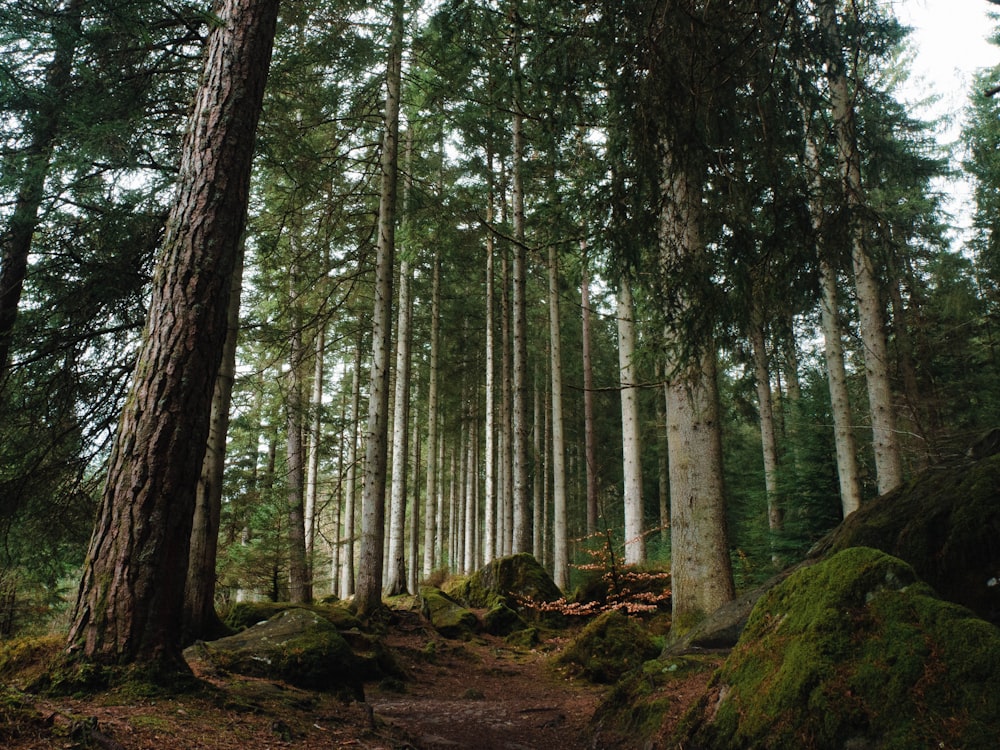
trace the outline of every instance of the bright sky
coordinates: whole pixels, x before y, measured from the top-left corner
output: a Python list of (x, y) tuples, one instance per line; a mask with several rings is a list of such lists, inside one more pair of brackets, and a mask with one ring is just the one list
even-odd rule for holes
[[(928, 110), (915, 109), (915, 114), (923, 119), (949, 117), (950, 125), (941, 132), (942, 141), (953, 142), (958, 138), (973, 76), (977, 70), (1000, 64), (1000, 48), (986, 41), (996, 30), (999, 22), (989, 17), (989, 13), (1000, 13), (1000, 7), (983, 0), (890, 0), (900, 21), (913, 29), (910, 40), (914, 49), (913, 76), (903, 90), (904, 100), (915, 104), (930, 95), (935, 95), (940, 99)], [(949, 184), (944, 188), (953, 196), (949, 208), (960, 227), (968, 224), (969, 185)]]

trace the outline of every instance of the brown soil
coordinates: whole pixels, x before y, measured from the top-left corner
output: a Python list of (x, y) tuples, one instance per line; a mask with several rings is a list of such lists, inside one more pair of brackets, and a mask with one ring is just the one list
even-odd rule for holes
[[(610, 744), (595, 736), (588, 723), (607, 689), (570, 679), (549, 666), (550, 657), (565, 645), (566, 637), (550, 638), (535, 649), (512, 647), (501, 639), (485, 635), (470, 641), (447, 641), (431, 631), (415, 612), (396, 617), (385, 639), (407, 676), (402, 680), (389, 679), (365, 687), (366, 703), (344, 703), (333, 697), (280, 684), (207, 671), (201, 663), (191, 666), (210, 688), (194, 694), (160, 698), (127, 698), (113, 693), (79, 698), (42, 698), (25, 695), (22, 703), (33, 708), (35, 720), (27, 721), (9, 705), (0, 706), (0, 746), (9, 750), (84, 750), (244, 750), (357, 748), (375, 750), (438, 750), (444, 748), (484, 750), (553, 750), (601, 747), (630, 747), (620, 736)], [(677, 684), (678, 711), (697, 697), (706, 675), (692, 675), (691, 684)]]

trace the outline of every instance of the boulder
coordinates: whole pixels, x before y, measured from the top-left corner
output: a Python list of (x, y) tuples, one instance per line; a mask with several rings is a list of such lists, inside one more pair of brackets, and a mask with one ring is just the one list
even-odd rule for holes
[(668, 745), (718, 750), (750, 748), (791, 749), (958, 747), (969, 749), (994, 748), (1000, 732), (1000, 691), (996, 691), (996, 675), (1000, 673), (1000, 630), (967, 609), (938, 598), (907, 563), (870, 548), (850, 548), (794, 573), (763, 596), (755, 607), (740, 640)]
[[(504, 617), (506, 631), (497, 631), (498, 636), (526, 626), (524, 619), (537, 620), (538, 616), (529, 604), (553, 602), (562, 598), (562, 593), (546, 570), (528, 552), (496, 559), (466, 579), (459, 581), (449, 593), (458, 601), (471, 608), (493, 610)], [(511, 618), (499, 608), (504, 608), (514, 613), (520, 618), (520, 622)], [(560, 619), (555, 613), (547, 613), (545, 620)]]
[(653, 642), (645, 628), (619, 610), (611, 610), (601, 614), (586, 626), (583, 630), (555, 659), (556, 664), (595, 683), (612, 684), (628, 672), (639, 667), (646, 661), (655, 658), (660, 650)]
[(202, 658), (218, 669), (243, 675), (282, 681), (301, 688), (339, 693), (347, 697), (362, 698), (363, 665), (333, 624), (318, 614), (302, 607), (282, 611), (269, 620), (254, 625), (235, 635), (209, 642), (201, 642), (185, 651), (185, 656), (190, 659)]
[[(976, 449), (969, 455), (985, 457), (929, 468), (900, 488), (863, 505), (817, 546), (812, 556), (821, 557), (852, 547), (863, 546), (876, 548), (905, 561), (944, 598), (967, 607), (995, 624), (1000, 624), (1000, 455), (990, 455), (988, 449)], [(991, 436), (984, 439), (992, 446)]]
[(467, 638), (477, 631), (479, 623), (476, 615), (439, 589), (431, 587), (425, 587), (420, 590), (421, 609), (424, 615), (438, 633), (447, 638)]

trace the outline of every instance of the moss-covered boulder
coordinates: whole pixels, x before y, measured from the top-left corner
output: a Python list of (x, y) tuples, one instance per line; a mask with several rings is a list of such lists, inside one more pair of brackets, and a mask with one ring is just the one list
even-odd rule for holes
[(707, 750), (877, 748), (884, 750), (942, 747), (971, 750), (993, 748), (1000, 733), (1000, 693), (995, 682), (1000, 671), (1000, 630), (963, 607), (939, 599), (905, 562), (870, 548), (851, 548), (795, 573), (759, 600), (738, 643), (670, 746), (698, 747)]
[(197, 644), (184, 652), (188, 659), (204, 659), (218, 669), (243, 675), (283, 681), (302, 688), (340, 693), (349, 697), (362, 697), (363, 665), (333, 624), (318, 614), (302, 607), (282, 611), (269, 620), (252, 626), (235, 635), (214, 641)]
[(816, 550), (816, 555), (825, 555), (856, 546), (873, 547), (904, 560), (945, 599), (964, 605), (995, 624), (1000, 624), (1000, 465), (1000, 455), (990, 455), (977, 460), (971, 458), (990, 451), (976, 450), (966, 460), (949, 465), (931, 467), (900, 488), (866, 504), (846, 519)]
[(269, 620), (280, 613), (293, 608), (306, 609), (320, 615), (341, 630), (360, 629), (361, 624), (348, 603), (341, 600), (324, 601), (319, 603), (308, 605), (285, 602), (240, 602), (232, 606), (225, 615), (223, 619), (224, 624), (235, 632), (240, 631), (259, 623)]
[[(454, 598), (470, 608), (493, 610), (502, 607), (515, 613), (523, 620), (537, 621), (540, 617), (530, 603), (550, 603), (562, 598), (562, 593), (546, 570), (528, 552), (496, 559), (466, 579), (457, 582), (450, 592)], [(508, 633), (525, 625), (509, 618), (507, 624), (513, 628)], [(499, 635), (507, 634), (501, 631)]]
[(586, 626), (581, 632), (555, 659), (556, 664), (592, 682), (607, 684), (614, 683), (626, 673), (641, 666), (644, 662), (655, 658), (661, 649), (651, 639), (644, 627), (625, 614), (617, 610), (611, 610), (600, 615)]
[(475, 614), (439, 589), (431, 587), (425, 587), (420, 589), (421, 610), (434, 629), (446, 638), (468, 638), (478, 630), (479, 622)]

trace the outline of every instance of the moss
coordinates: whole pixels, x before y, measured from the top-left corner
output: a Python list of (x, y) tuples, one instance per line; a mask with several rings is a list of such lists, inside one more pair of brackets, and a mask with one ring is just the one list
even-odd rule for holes
[(1000, 631), (965, 609), (938, 599), (906, 563), (869, 548), (850, 548), (810, 568), (801, 569), (763, 597), (753, 611), (744, 634), (715, 679), (717, 699), (699, 707), (687, 733), (674, 741), (717, 750), (725, 748), (841, 748), (853, 743), (891, 750), (918, 747), (993, 748), (1000, 725), (1000, 694), (995, 689), (995, 675), (1000, 673)]
[(473, 612), (463, 607), (451, 597), (438, 589), (426, 587), (420, 591), (423, 613), (439, 633), (448, 638), (466, 638), (472, 635), (478, 627), (478, 620)]
[(589, 624), (566, 648), (556, 659), (556, 663), (592, 682), (609, 684), (614, 682), (627, 672), (640, 666), (646, 661), (654, 658), (661, 651), (642, 626), (618, 610), (613, 610), (602, 614)]

